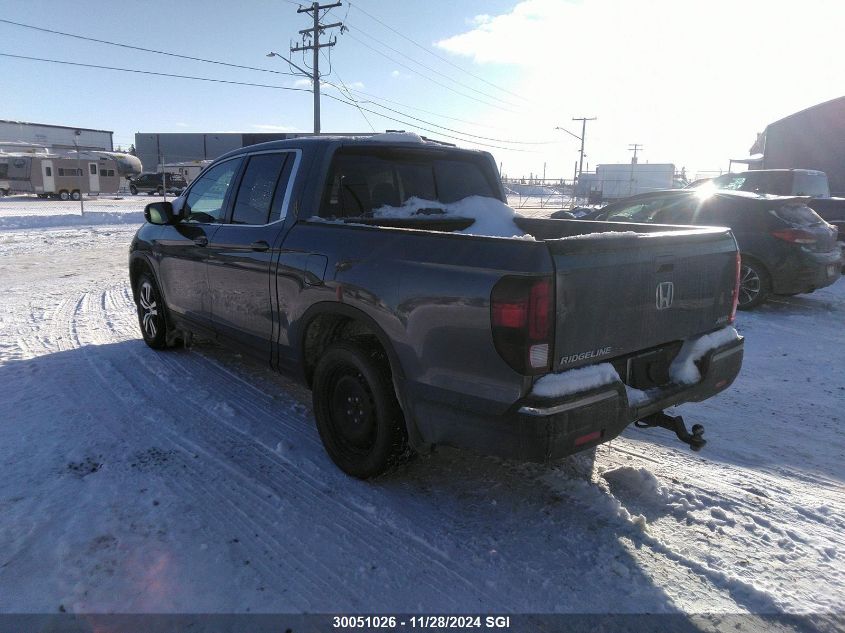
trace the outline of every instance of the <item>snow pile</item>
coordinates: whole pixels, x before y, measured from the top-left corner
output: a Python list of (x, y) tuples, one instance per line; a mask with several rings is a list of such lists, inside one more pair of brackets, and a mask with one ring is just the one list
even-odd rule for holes
[[(523, 217), (513, 209), (497, 199), (477, 195), (468, 197), (456, 202), (446, 203), (414, 197), (409, 198), (401, 207), (384, 206), (374, 210), (373, 215), (377, 218), (413, 218), (428, 217), (432, 219), (443, 218), (460, 218), (473, 219), (474, 223), (459, 233), (499, 237), (515, 237), (532, 240), (533, 236), (526, 234), (515, 224), (514, 218)], [(431, 215), (419, 212), (426, 209), (438, 209), (444, 212)]]
[(389, 143), (424, 143), (425, 141), (417, 134), (413, 132), (388, 132), (386, 133), (378, 134), (368, 137), (368, 140)]
[(671, 364), (669, 373), (673, 382), (680, 384), (693, 384), (701, 380), (701, 375), (695, 363), (712, 350), (727, 344), (738, 339), (739, 335), (735, 328), (730, 326), (684, 343), (681, 350)]
[(89, 212), (84, 215), (61, 214), (57, 215), (28, 215), (0, 217), (0, 229), (34, 229), (60, 227), (78, 227), (95, 225), (132, 224), (143, 224), (145, 220), (143, 212), (136, 211), (132, 212)]
[(648, 392), (632, 387), (626, 384), (626, 392), (629, 406), (634, 407), (642, 406), (649, 403), (652, 399)]
[(548, 374), (539, 379), (533, 386), (532, 395), (549, 398), (567, 396), (579, 392), (618, 382), (620, 379), (616, 371), (610, 363), (604, 363), (553, 374)]
[(600, 232), (583, 234), (560, 238), (567, 240), (582, 240), (587, 239), (591, 240), (629, 238), (630, 237), (644, 237), (648, 235), (631, 231), (608, 231), (606, 232)]

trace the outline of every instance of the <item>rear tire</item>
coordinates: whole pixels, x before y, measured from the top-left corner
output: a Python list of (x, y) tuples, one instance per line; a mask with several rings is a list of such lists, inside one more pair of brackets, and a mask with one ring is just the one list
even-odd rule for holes
[(163, 302), (155, 280), (149, 272), (144, 272), (139, 275), (136, 285), (136, 301), (139, 323), (143, 339), (148, 346), (154, 349), (159, 350), (167, 348), (167, 328)]
[(70, 199), (70, 195), (68, 191), (64, 190), (63, 190), (58, 193), (60, 200), (65, 201), (69, 200)]
[(80, 191), (76, 190), (75, 190), (71, 193), (71, 197), (73, 201), (78, 201), (82, 198)]
[(162, 187), (158, 187), (155, 193), (156, 193), (157, 196), (162, 196), (163, 194), (163, 189)]
[(738, 309), (745, 310), (753, 309), (763, 303), (771, 293), (771, 283), (767, 270), (758, 262), (752, 258), (742, 257), (740, 272), (740, 285), (738, 303)]
[(398, 463), (407, 450), (407, 434), (403, 415), (395, 395), (388, 362), (382, 350), (376, 346), (350, 342), (338, 342), (329, 346), (322, 355), (315, 370), (313, 382), (313, 403), (317, 426), (324, 447), (335, 464), (348, 475), (364, 479), (382, 474)]

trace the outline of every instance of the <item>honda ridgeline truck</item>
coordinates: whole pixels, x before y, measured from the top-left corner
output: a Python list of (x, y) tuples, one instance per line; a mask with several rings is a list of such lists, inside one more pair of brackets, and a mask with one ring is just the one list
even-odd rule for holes
[(151, 203), (130, 248), (129, 271), (143, 339), (158, 350), (199, 335), (220, 339), (300, 379), (311, 389), (318, 431), (329, 455), (342, 470), (357, 477), (377, 476), (410, 452), (442, 444), (513, 458), (547, 462), (609, 441), (631, 423), (669, 428), (695, 449), (704, 444), (698, 424), (688, 433), (682, 421), (662, 413), (667, 406), (706, 399), (730, 386), (740, 370), (744, 341), (732, 328), (737, 303), (738, 261), (736, 242), (729, 229), (524, 218), (510, 211), (491, 155), (394, 134), (366, 138), (302, 138), (244, 147), (216, 159), (176, 201)]

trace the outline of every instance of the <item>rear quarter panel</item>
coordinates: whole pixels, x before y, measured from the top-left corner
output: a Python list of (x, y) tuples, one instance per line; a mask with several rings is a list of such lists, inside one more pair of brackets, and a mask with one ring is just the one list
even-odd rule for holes
[[(530, 382), (506, 365), (494, 348), (491, 331), (489, 301), (492, 287), (504, 274), (552, 274), (552, 260), (543, 243), (399, 229), (354, 226), (322, 222), (300, 222), (292, 228), (283, 246), (277, 281), (281, 327), (280, 344), (296, 354), (306, 324), (301, 318), (315, 302), (338, 302), (371, 316), (392, 343), (408, 389), (418, 397), (484, 409), (501, 414), (526, 392)], [(318, 254), (326, 259), (324, 284), (298, 272), (309, 257)]]

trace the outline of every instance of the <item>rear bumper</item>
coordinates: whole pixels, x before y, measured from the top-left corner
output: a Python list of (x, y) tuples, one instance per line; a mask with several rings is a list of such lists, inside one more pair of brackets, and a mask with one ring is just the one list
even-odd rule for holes
[(840, 278), (843, 263), (841, 250), (837, 249), (826, 253), (816, 253), (804, 252), (789, 258), (772, 274), (772, 289), (775, 294), (794, 294), (808, 292), (831, 285)]
[(631, 423), (673, 405), (704, 400), (728, 388), (740, 372), (745, 341), (741, 339), (711, 351), (698, 364), (703, 379), (693, 385), (672, 385), (650, 392), (652, 399), (639, 406), (630, 406), (624, 383), (618, 381), (559, 399), (541, 399), (530, 396), (519, 401), (502, 416), (481, 415), (440, 406), (431, 402), (417, 403), (414, 407), (418, 428), (428, 443), (440, 443), (507, 458), (543, 462), (557, 459), (608, 441), (616, 437)]

